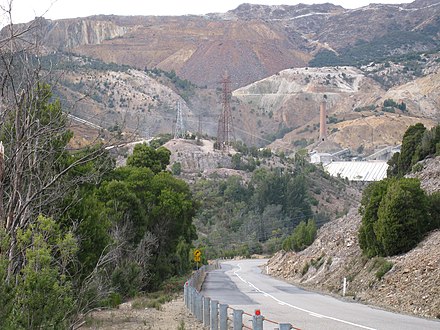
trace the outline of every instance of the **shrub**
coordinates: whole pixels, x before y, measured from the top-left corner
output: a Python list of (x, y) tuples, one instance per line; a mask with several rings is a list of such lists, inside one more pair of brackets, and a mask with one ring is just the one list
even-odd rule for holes
[(306, 225), (305, 221), (301, 221), (299, 225), (295, 228), (292, 234), (284, 240), (283, 245), (283, 249), (286, 251), (293, 250), (297, 252), (303, 250), (310, 245), (311, 245), (316, 237), (317, 229), (316, 224), (314, 220), (309, 220)]
[(177, 175), (177, 176), (181, 174), (182, 168), (181, 163), (179, 162), (175, 162), (171, 167), (171, 168), (173, 175)]
[(390, 179), (375, 183), (370, 186), (365, 190), (361, 203), (360, 212), (362, 216), (362, 223), (359, 232), (359, 237), (360, 247), (367, 256), (389, 256), (407, 252), (418, 244), (427, 231), (431, 230), (433, 225), (429, 211), (430, 205), (429, 199), (420, 187), (420, 181), (416, 179), (401, 178), (403, 179)]
[(384, 275), (390, 270), (392, 269), (393, 265), (393, 263), (389, 261), (385, 260), (383, 260), (383, 261), (379, 267), (375, 275), (378, 280), (381, 280)]
[(305, 275), (307, 273), (310, 266), (310, 265), (307, 261), (306, 263), (303, 267), (301, 273), (301, 275)]

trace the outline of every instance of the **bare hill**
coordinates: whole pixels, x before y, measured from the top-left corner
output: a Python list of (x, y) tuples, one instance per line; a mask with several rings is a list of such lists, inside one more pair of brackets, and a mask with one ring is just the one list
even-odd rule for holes
[[(32, 40), (39, 34), (46, 55), (63, 57), (68, 64), (60, 74), (60, 94), (70, 112), (107, 129), (125, 129), (138, 132), (142, 137), (172, 132), (176, 114), (176, 101), (183, 101), (186, 130), (215, 136), (221, 107), (219, 83), (225, 71), (229, 71), (235, 96), (231, 105), (236, 138), (248, 144), (292, 152), (304, 147), (314, 148), (318, 138), (319, 124), (319, 105), (326, 97), (328, 110), (329, 140), (335, 148), (365, 149), (369, 152), (385, 143), (392, 144), (401, 139), (407, 125), (419, 120), (430, 126), (429, 120), (439, 121), (439, 76), (440, 56), (438, 52), (440, 24), (439, 16), (440, 4), (437, 0), (417, 0), (410, 4), (392, 5), (375, 4), (351, 10), (330, 4), (269, 6), (244, 4), (226, 13), (216, 13), (199, 16), (164, 17), (148, 16), (98, 16), (50, 21), (40, 18), (33, 21)], [(391, 109), (396, 115), (383, 116), (383, 102), (388, 99), (405, 103), (405, 111)], [(84, 63), (100, 60), (100, 70)], [(183, 89), (176, 86), (191, 84), (183, 78), (197, 84)], [(338, 64), (342, 59), (357, 67)], [(160, 77), (166, 69), (170, 78)], [(334, 65), (325, 68), (325, 63)], [(309, 64), (319, 67), (305, 67)]]
[(66, 51), (98, 58), (108, 62), (130, 65), (140, 69), (157, 67), (168, 71), (174, 70), (181, 76), (201, 86), (215, 86), (224, 70), (229, 71), (237, 88), (291, 67), (304, 67), (321, 49), (334, 51), (337, 56), (347, 54), (354, 58), (374, 58), (378, 56), (402, 54), (415, 51), (429, 51), (438, 47), (439, 16), (440, 6), (437, 0), (423, 1), (418, 0), (410, 4), (392, 5), (373, 4), (361, 8), (350, 10), (330, 4), (315, 5), (269, 6), (244, 4), (226, 13), (191, 16), (170, 17), (142, 16), (125, 17), (121, 16), (97, 16), (53, 21), (40, 19), (41, 33), (48, 48)]
[[(397, 86), (386, 92), (380, 83), (368, 76), (364, 70), (351, 67), (325, 67), (323, 68), (301, 68), (284, 70), (277, 74), (236, 90), (233, 94), (247, 110), (247, 112), (257, 116), (255, 127), (259, 127), (259, 132), (266, 136), (282, 127), (286, 127), (287, 132), (270, 145), (272, 149), (290, 151), (306, 146), (316, 147), (319, 130), (319, 107), (321, 102), (326, 101), (328, 129), (328, 140), (336, 146), (355, 150), (361, 146), (367, 151), (371, 152), (380, 146), (399, 144), (407, 127), (420, 121), (428, 127), (432, 127), (440, 115), (437, 105), (440, 101), (437, 91), (438, 77), (437, 69), (423, 77), (402, 85)], [(390, 113), (383, 109), (384, 102), (389, 99), (405, 103), (406, 107), (404, 112), (397, 109)]]

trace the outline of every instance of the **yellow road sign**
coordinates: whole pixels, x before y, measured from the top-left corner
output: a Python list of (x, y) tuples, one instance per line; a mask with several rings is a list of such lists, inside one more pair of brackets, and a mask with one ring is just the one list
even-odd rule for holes
[(194, 261), (196, 262), (200, 262), (201, 261), (200, 256), (194, 256)]
[(194, 255), (195, 259), (196, 257), (200, 258), (202, 253), (201, 252), (199, 249), (197, 249), (194, 251)]

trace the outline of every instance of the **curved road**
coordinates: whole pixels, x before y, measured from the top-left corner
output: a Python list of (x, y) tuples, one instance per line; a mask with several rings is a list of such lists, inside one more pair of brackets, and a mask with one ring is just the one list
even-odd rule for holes
[[(253, 313), (255, 309), (260, 309), (263, 316), (268, 319), (284, 323), (290, 323), (295, 327), (306, 330), (321, 329), (331, 330), (360, 329), (382, 329), (387, 330), (440, 329), (440, 321), (430, 320), (389, 312), (362, 304), (340, 300), (329, 296), (303, 290), (285, 282), (261, 273), (259, 266), (264, 265), (267, 260), (244, 260), (223, 262), (220, 269), (208, 273), (204, 283), (202, 293), (221, 303), (225, 303), (236, 309), (241, 309), (249, 313)], [(273, 329), (278, 327), (268, 322), (264, 322), (264, 329)]]

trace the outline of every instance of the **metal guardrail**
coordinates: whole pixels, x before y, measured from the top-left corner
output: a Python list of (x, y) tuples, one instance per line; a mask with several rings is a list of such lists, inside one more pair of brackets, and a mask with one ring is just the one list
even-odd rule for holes
[[(288, 323), (280, 323), (268, 319), (261, 315), (259, 310), (256, 310), (254, 314), (247, 313), (242, 310), (235, 309), (226, 304), (222, 304), (217, 301), (205, 296), (201, 294), (201, 287), (207, 272), (219, 268), (218, 262), (212, 265), (204, 265), (193, 274), (184, 285), (184, 298), (185, 304), (189, 312), (200, 322), (211, 330), (230, 330), (228, 329), (239, 330), (247, 329), (254, 330), (263, 330), (264, 322), (271, 323), (278, 327), (277, 330), (301, 330)], [(253, 325), (249, 326), (243, 323), (243, 314)]]

